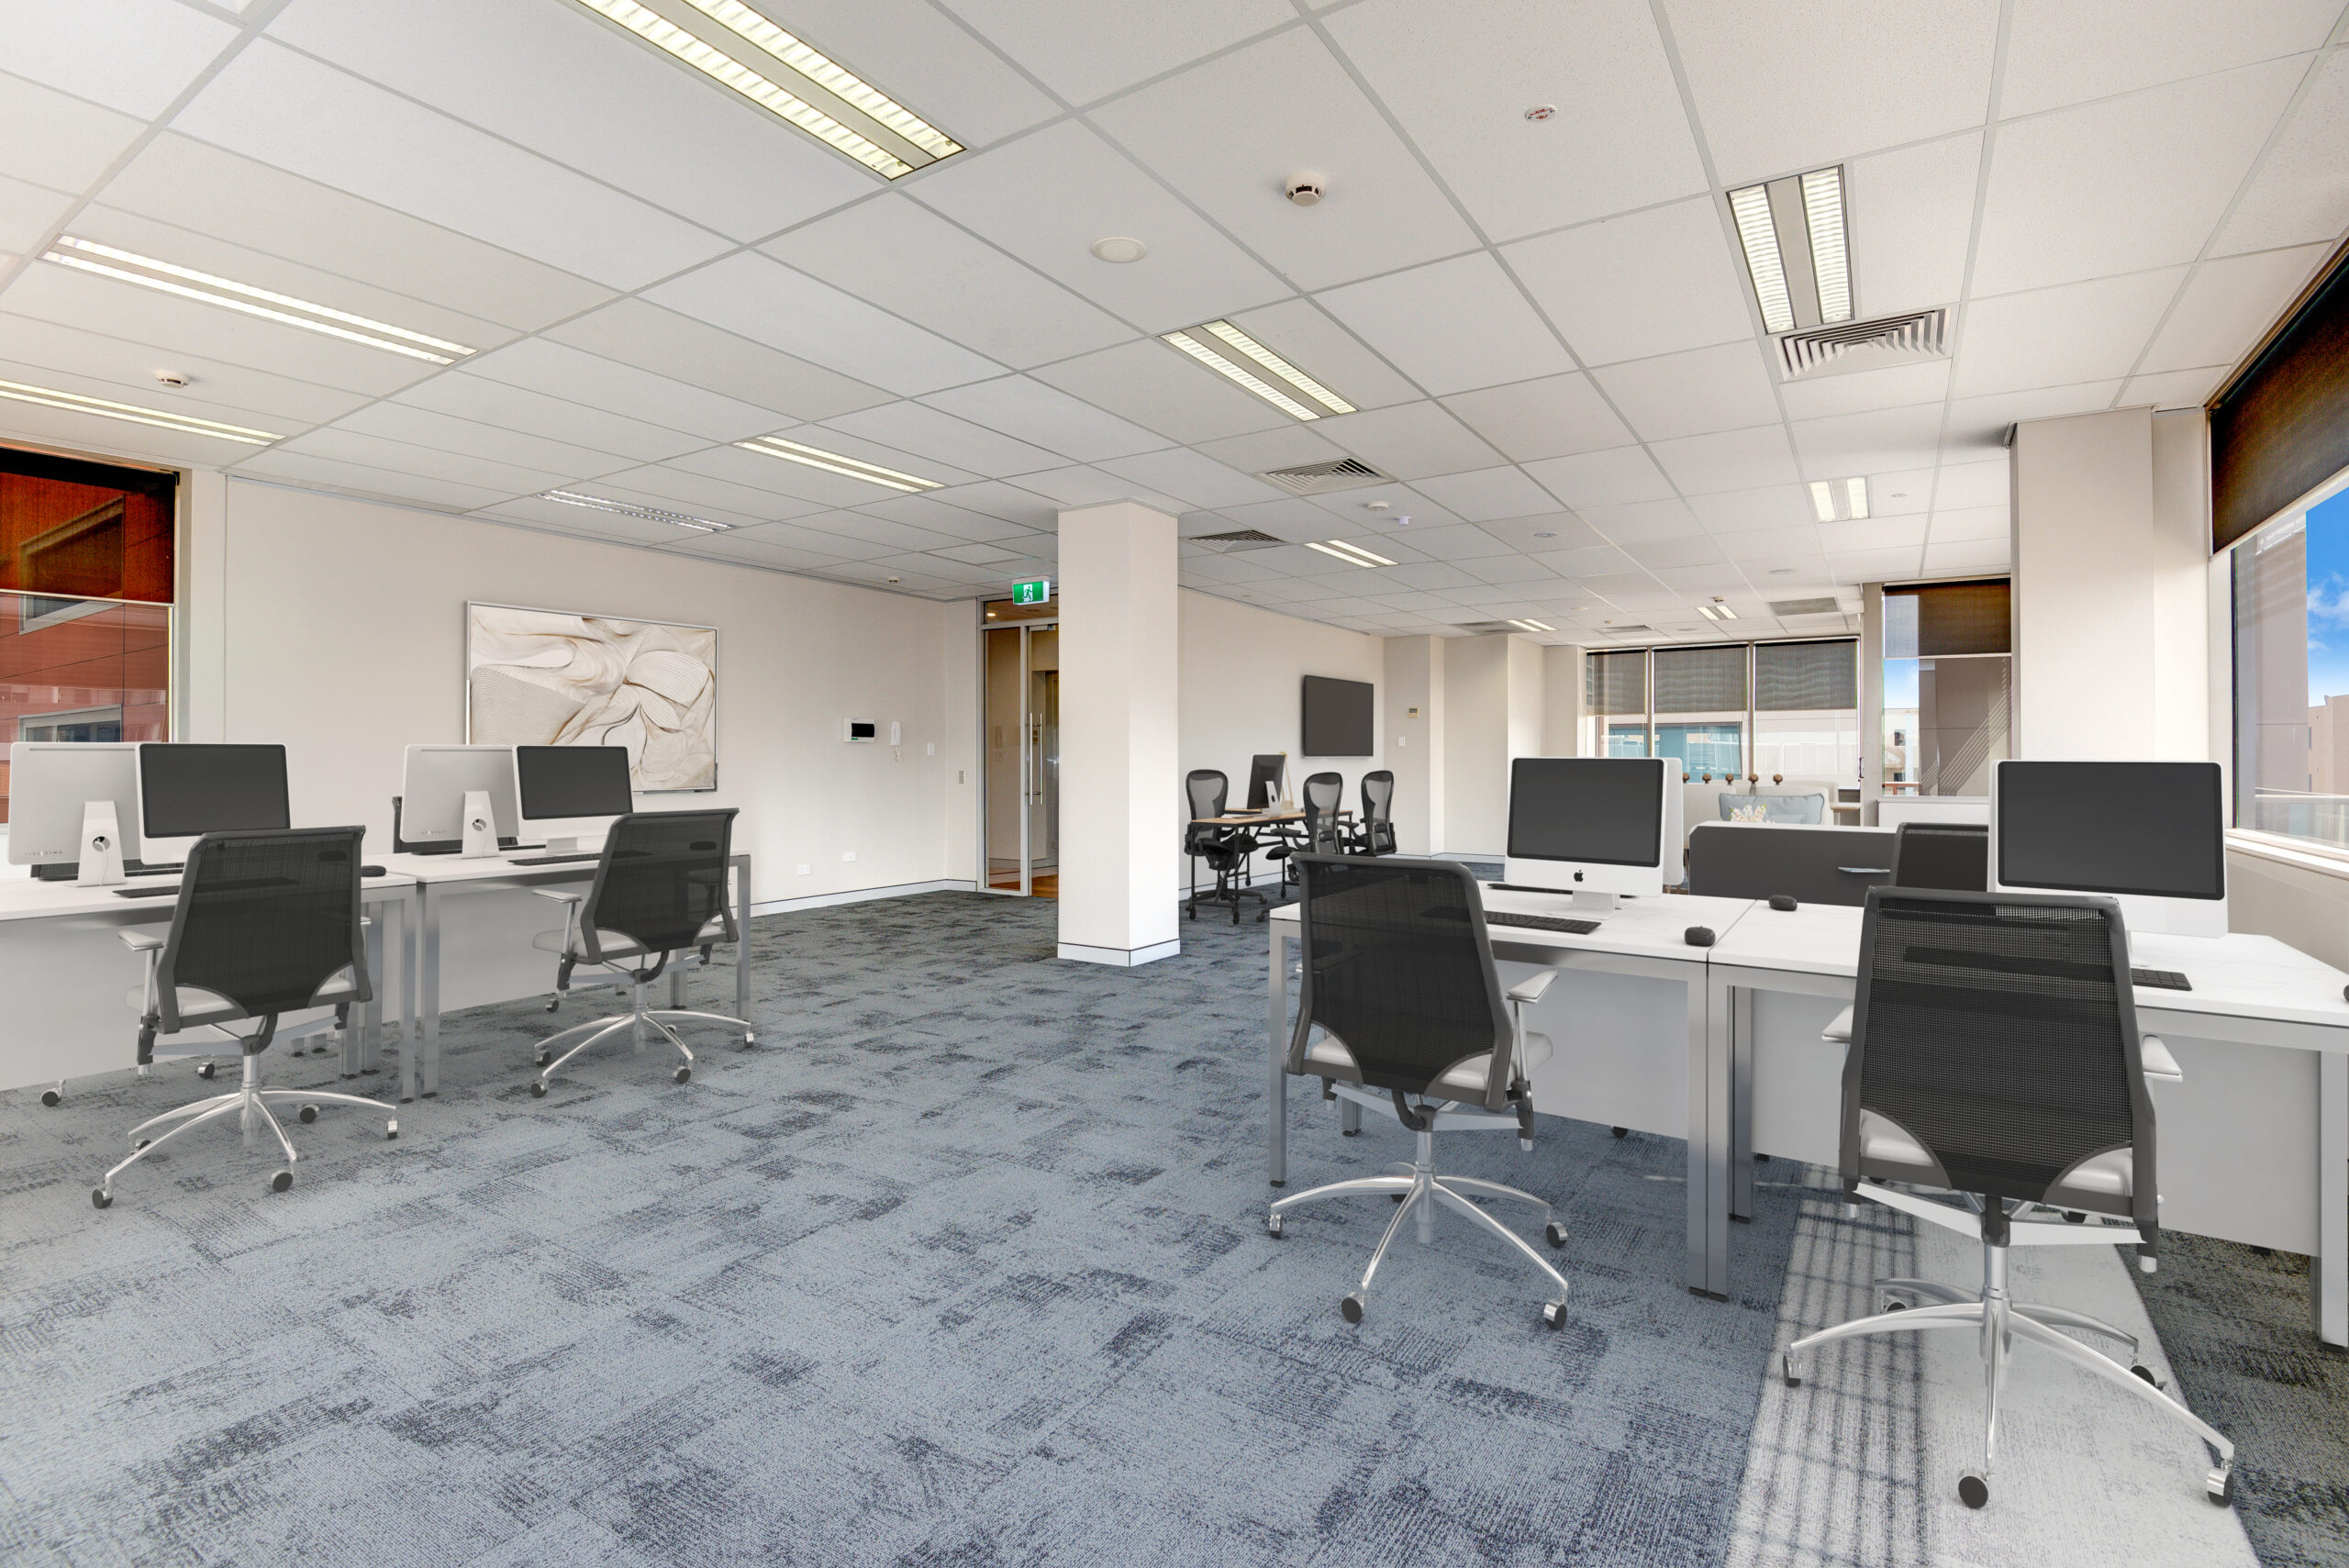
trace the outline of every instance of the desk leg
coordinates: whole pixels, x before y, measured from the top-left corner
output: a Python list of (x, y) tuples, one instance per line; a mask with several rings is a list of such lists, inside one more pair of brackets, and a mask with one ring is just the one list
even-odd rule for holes
[(737, 922), (739, 940), (736, 945), (737, 984), (737, 1017), (749, 1020), (751, 1001), (751, 967), (748, 955), (751, 940), (751, 862), (748, 854), (735, 857), (737, 872)]
[(1688, 1067), (1687, 1196), (1688, 1236), (1687, 1286), (1691, 1293), (1720, 1300), (1727, 1300), (1728, 1258), (1730, 1051), (1719, 1035), (1726, 1033), (1729, 1005), (1726, 984), (1715, 978), (1709, 966), (1703, 977), (1687, 984)]
[(1266, 1105), (1269, 1137), (1269, 1184), (1275, 1187), (1286, 1185), (1286, 1039), (1287, 1018), (1286, 957), (1287, 937), (1284, 926), (1267, 921), (1270, 929), (1269, 1004), (1269, 1076)]
[(427, 883), (423, 892), (421, 952), (417, 976), (421, 992), (420, 1046), (414, 1067), (404, 1056), (402, 1100), (413, 1098), (417, 1092), (428, 1097), (437, 1095), (440, 1022), (440, 896), (434, 884)]
[(390, 906), (377, 905), (365, 932), (366, 961), (373, 998), (353, 1010), (351, 1029), (345, 1032), (343, 1077), (351, 1077), (374, 1066), (378, 1056), (381, 1024), (384, 1012), (384, 922)]
[(1730, 1199), (1729, 1217), (1733, 1222), (1751, 1223), (1753, 1212), (1753, 1102), (1754, 1039), (1753, 1023), (1753, 990), (1746, 987), (1729, 987), (1728, 1042), (1731, 1054), (1731, 1137), (1729, 1153)]
[(2349, 1349), (2349, 1056), (2329, 1051), (2320, 1054), (2319, 1161), (2317, 1189), (2319, 1210), (2318, 1254), (2312, 1261), (2311, 1293), (2316, 1332), (2322, 1344)]

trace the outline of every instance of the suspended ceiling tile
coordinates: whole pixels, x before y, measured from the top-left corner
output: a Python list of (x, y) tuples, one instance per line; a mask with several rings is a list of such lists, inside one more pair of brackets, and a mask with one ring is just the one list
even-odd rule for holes
[(2349, 174), (2339, 150), (2349, 143), (2349, 51), (2335, 50), (2319, 62), (2298, 106), (2292, 111), (2214, 242), (2214, 253), (2224, 254), (2335, 239), (2349, 228)]
[(1782, 383), (1778, 394), (1791, 419), (1806, 419), (1943, 402), (1947, 395), (1951, 365), (1947, 359)]
[(1293, 418), (1155, 339), (1144, 339), (1036, 370), (1035, 378), (1112, 414), (1178, 442), (1192, 443), (1295, 425)]
[(2117, 378), (2059, 387), (2037, 388), (1952, 401), (1943, 450), (1953, 458), (1963, 456), (1987, 457), (2006, 448), (2009, 428), (2021, 421), (2100, 411), (2114, 406), (2122, 384)]
[(1314, 301), (1293, 299), (1233, 314), (1232, 323), (1357, 409), (1372, 409), (1419, 399), (1419, 391)]
[(395, 395), (394, 403), (438, 412), (481, 424), (617, 454), (640, 462), (655, 462), (707, 445), (707, 439), (650, 424), (554, 396), (457, 371), (429, 379)]
[(2004, 454), (1988, 461), (1946, 463), (1939, 470), (1932, 494), (1932, 506), (1936, 513), (1948, 508), (1966, 508), (1987, 506), (2007, 507), (2010, 500), (2010, 466)]
[(882, 389), (640, 298), (622, 299), (548, 329), (546, 338), (760, 408), (770, 409), (799, 420), (814, 421), (891, 401), (891, 395)]
[(1491, 256), (1479, 252), (1322, 292), (1317, 299), (1426, 392), (1438, 396), (1573, 370), (1572, 361)]
[[(1716, 538), (1727, 558), (1739, 562), (1777, 562), (1789, 557), (1818, 552), (1820, 549), (1817, 524), (1796, 527), (1768, 527), (1716, 534)], [(1823, 559), (1820, 563), (1823, 574)]]
[(1072, 104), (1085, 104), (1295, 19), (1294, 11), (1280, 0), (1198, 0), (1174, 7), (1070, 6), (1049, 0), (949, 0), (951, 10)]
[(1937, 508), (1932, 516), (1928, 539), (1932, 544), (1977, 539), (1996, 540), (2003, 547), (2011, 538), (2011, 516), (2008, 505), (1966, 507)]
[(1442, 400), (1446, 406), (1510, 460), (1521, 462), (1631, 444), (1633, 436), (1606, 403), (1586, 375), (1573, 373), (1455, 395)]
[(1491, 467), (1499, 456), (1442, 406), (1430, 400), (1318, 420), (1316, 431), (1386, 473), (1405, 480)]
[(773, 409), (757, 406), (547, 339), (530, 339), (467, 361), (466, 373), (578, 403), (653, 425), (680, 429), (713, 440), (730, 441), (769, 432), (786, 420)]
[(542, 437), (531, 435), (393, 401), (382, 401), (343, 417), (332, 428), (390, 439), (437, 450), (483, 458), (519, 467), (561, 473), (578, 481), (633, 466), (635, 460)]
[(1672, 495), (1673, 488), (1648, 453), (1639, 447), (1630, 446), (1525, 463), (1526, 472), (1566, 506), (1579, 510), (1592, 506), (1654, 499)]
[(1415, 481), (1413, 487), (1469, 523), (1523, 517), (1554, 510), (1555, 502), (1544, 490), (1516, 467), (1505, 466)]
[(2232, 368), (2224, 364), (2132, 378), (2124, 384), (2118, 406), (2151, 406), (2160, 409), (2198, 408), (2203, 405)]
[(1243, 472), (1252, 473), (1328, 461), (1344, 455), (1341, 449), (1316, 431), (1313, 425), (1295, 424), (1291, 427), (1195, 444), (1193, 450)]
[(1781, 417), (1770, 373), (1764, 368), (1763, 349), (1751, 342), (1740, 342), (1605, 367), (1593, 375), (1634, 430), (1644, 439), (1654, 440), (1748, 428)]
[(1932, 576), (1950, 576), (1978, 573), (2006, 572), (2011, 569), (2010, 549), (2004, 539), (1930, 543), (1923, 551), (1922, 573)]
[(1910, 468), (1932, 466), (1938, 462), (1944, 409), (1936, 404), (1792, 422), (1790, 428), (1806, 480), (1848, 477), (1893, 467)]
[(173, 0), (114, 0), (108, 4), (42, 4), (36, 0), (0, 0), (0, 36), (8, 39), (8, 71), (144, 120), (161, 114), (238, 35), (235, 24)]
[(1052, 540), (1017, 522), (1012, 522), (936, 497), (949, 493), (942, 491), (916, 495), (903, 495), (855, 508), (864, 513), (903, 521), (959, 540), (990, 544), (1008, 540), (1019, 544), (1021, 550), (1052, 546)]
[(1168, 439), (1098, 408), (1058, 388), (1024, 375), (967, 384), (928, 395), (921, 401), (935, 408), (1084, 463), (1159, 449), (1168, 446)]
[(497, 493), (499, 499), (567, 485), (579, 476), (557, 468), (529, 466), (417, 445), (413, 442), (340, 428), (320, 428), (297, 436), (280, 445), (277, 450), (381, 468), (395, 473), (412, 473)]
[(1750, 428), (1653, 442), (1648, 450), (1684, 497), (1795, 483), (1799, 476), (1784, 424), (1776, 422)]
[(672, 462), (615, 472), (597, 481), (596, 493), (745, 526), (780, 521), (809, 515), (825, 509), (819, 503), (791, 497), (680, 467)]
[(1206, 508), (1238, 506), (1276, 498), (1281, 494), (1270, 484), (1242, 473), (1203, 454), (1180, 449), (1168, 450), (1107, 460), (1096, 465), (1100, 471), (1130, 480), (1157, 493), (1176, 496), (1193, 506)]
[(1710, 197), (1699, 197), (1577, 227), (1508, 246), (1501, 252), (1585, 365), (1598, 365), (1753, 338), (1757, 326), (1724, 225), (1725, 206)]
[(1690, 497), (1689, 506), (1708, 530), (1719, 535), (1755, 530), (1775, 531), (1792, 528), (1815, 526), (1815, 511), (1806, 488), (1800, 484), (1785, 484)]
[[(833, 445), (820, 431), (832, 430), (874, 441), (930, 464), (949, 463), (967, 476), (1002, 478), (1065, 465), (1063, 457), (918, 403), (901, 401), (835, 417), (816, 429), (788, 438), (830, 450)], [(944, 478), (913, 468), (926, 477)], [(867, 459), (888, 463), (885, 458)]]
[(387, 468), (276, 449), (243, 462), (235, 469), (236, 477), (262, 479), (356, 495), (400, 505), (451, 511), (470, 511), (507, 499), (511, 492), (448, 479), (400, 468)]
[(1854, 159), (1846, 163), (1846, 213), (1854, 306), (1858, 319), (1867, 320), (1953, 304), (1963, 292), (1980, 173), (1982, 137), (1977, 131)]
[(1866, 519), (1819, 525), (1820, 544), (1831, 556), (1864, 550), (1891, 549), (1922, 544), (1926, 536), (1927, 520), (1924, 517), (1871, 517)]
[(2332, 247), (2321, 244), (2205, 261), (2192, 272), (2138, 368), (2144, 374), (2240, 361), (2282, 314), (2331, 254)]
[(78, 193), (88, 188), (146, 128), (142, 119), (117, 112), (19, 76), (0, 72), (0, 172), (50, 188)]
[[(90, 393), (120, 401), (185, 409), (201, 417), (271, 428), (289, 434), (308, 426), (330, 421), (368, 402), (368, 394), (342, 390), (201, 355), (161, 351), (150, 343), (0, 310), (0, 356), (29, 366), (84, 376), (111, 385), (113, 391)], [(185, 378), (187, 385), (171, 389), (154, 379), (165, 368)], [(24, 379), (43, 383), (36, 373)]]
[(2226, 9), (2222, 26), (2209, 6), (2188, 0), (2042, 0), (2015, 8), (1999, 103), (2002, 114), (2012, 117), (2321, 48), (2342, 15), (2338, 0), (2278, 0)]

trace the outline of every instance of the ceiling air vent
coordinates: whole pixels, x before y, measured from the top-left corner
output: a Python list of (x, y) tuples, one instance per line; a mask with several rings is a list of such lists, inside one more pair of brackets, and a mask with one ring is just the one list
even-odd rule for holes
[(1832, 596), (1771, 602), (1766, 606), (1773, 617), (1781, 617), (1842, 613), (1838, 603)]
[(1201, 545), (1219, 554), (1281, 545), (1289, 542), (1254, 528), (1243, 528), (1215, 534), (1193, 537), (1185, 542)]
[(1628, 624), (1624, 625), (1609, 625), (1599, 628), (1601, 635), (1613, 636), (1652, 634), (1655, 628), (1646, 624)]
[(1943, 358), (1947, 354), (1946, 309), (1938, 308), (1894, 317), (1831, 326), (1787, 334), (1776, 339), (1785, 381), (1845, 373)]
[(1392, 482), (1390, 477), (1357, 459), (1350, 457), (1262, 473), (1260, 476), (1296, 495), (1325, 494)]

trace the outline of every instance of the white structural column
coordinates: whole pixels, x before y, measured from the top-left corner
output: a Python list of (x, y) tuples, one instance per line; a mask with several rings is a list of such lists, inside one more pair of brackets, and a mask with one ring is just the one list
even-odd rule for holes
[(2207, 448), (2199, 411), (2170, 416), (2132, 408), (2018, 424), (2011, 442), (2015, 702), (2011, 755), (2089, 760), (2202, 759), (2209, 750)]
[(1183, 810), (1179, 766), (1177, 540), (1175, 518), (1135, 502), (1119, 502), (1060, 513), (1061, 806), (1058, 954), (1063, 959), (1130, 966), (1176, 954)]

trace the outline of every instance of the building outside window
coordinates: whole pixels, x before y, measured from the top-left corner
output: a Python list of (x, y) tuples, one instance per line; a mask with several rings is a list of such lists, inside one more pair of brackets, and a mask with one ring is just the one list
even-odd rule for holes
[(1633, 758), (1648, 756), (1647, 688), (1646, 652), (1643, 649), (1591, 652), (1586, 660), (1586, 715), (1578, 750), (1581, 755)]
[(2011, 678), (2009, 583), (2000, 579), (1887, 587), (1883, 595), (1884, 634), (1881, 788), (1887, 795), (1987, 796), (1992, 764), (2009, 754)]
[(2233, 606), (2236, 827), (2349, 849), (2349, 474), (2343, 474), (2318, 501), (2268, 522), (2232, 547), (2230, 558)]

